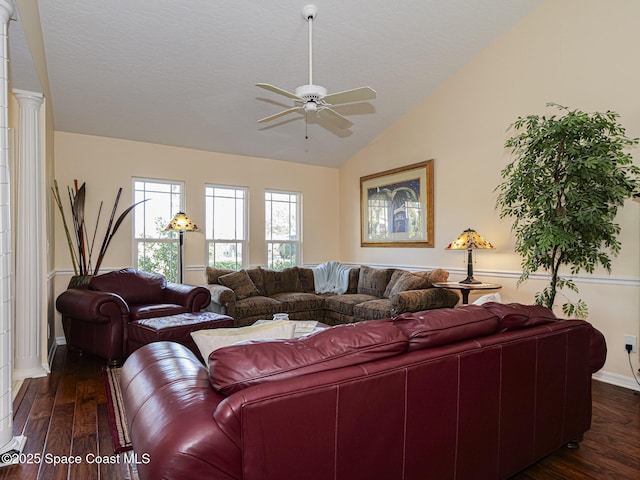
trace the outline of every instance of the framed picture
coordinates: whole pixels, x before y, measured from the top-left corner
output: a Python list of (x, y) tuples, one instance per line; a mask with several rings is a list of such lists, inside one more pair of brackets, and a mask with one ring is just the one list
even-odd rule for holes
[(361, 216), (361, 247), (434, 247), (433, 160), (422, 162), (366, 176), (360, 178)]

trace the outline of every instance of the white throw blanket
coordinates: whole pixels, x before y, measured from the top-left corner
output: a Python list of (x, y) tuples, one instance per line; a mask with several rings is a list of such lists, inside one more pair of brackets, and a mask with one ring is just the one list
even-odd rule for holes
[(348, 290), (350, 266), (339, 263), (341, 262), (329, 261), (312, 268), (314, 276), (314, 281), (316, 293), (332, 293), (343, 294)]

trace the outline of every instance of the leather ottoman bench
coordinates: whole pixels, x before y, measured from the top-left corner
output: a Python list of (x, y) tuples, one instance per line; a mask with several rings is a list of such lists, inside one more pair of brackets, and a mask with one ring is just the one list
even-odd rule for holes
[(136, 320), (128, 323), (128, 338), (127, 342), (129, 354), (146, 344), (159, 341), (172, 341), (184, 345), (194, 352), (198, 358), (202, 359), (198, 349), (190, 334), (193, 331), (225, 327), (233, 327), (235, 323), (233, 318), (227, 315), (205, 312), (190, 312), (161, 317)]

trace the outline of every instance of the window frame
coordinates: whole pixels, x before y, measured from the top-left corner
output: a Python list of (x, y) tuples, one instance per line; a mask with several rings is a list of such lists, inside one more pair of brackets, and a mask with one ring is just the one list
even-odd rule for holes
[[(176, 248), (179, 248), (179, 235), (175, 232), (166, 232), (166, 237), (137, 237), (137, 219), (142, 211), (144, 225), (146, 222), (147, 202), (143, 202), (133, 210), (132, 237), (132, 264), (135, 269), (140, 269), (139, 248), (140, 243), (166, 243), (175, 244)], [(171, 211), (169, 216), (165, 219), (167, 226), (174, 215), (180, 211), (185, 212), (185, 182), (180, 180), (161, 179), (146, 177), (132, 177), (132, 194), (134, 203), (148, 197), (144, 194), (142, 198), (137, 198), (137, 193), (152, 191), (147, 189), (142, 190), (136, 189), (136, 184), (140, 182), (147, 183), (163, 184), (173, 186), (178, 186), (180, 190), (177, 211)], [(174, 276), (177, 283), (179, 276), (177, 260), (176, 263), (171, 262), (169, 267), (171, 271), (169, 276), (164, 272), (151, 272), (154, 273), (160, 273), (166, 276), (168, 281), (172, 281)], [(170, 191), (168, 195), (174, 195)]]
[[(237, 243), (242, 244), (242, 253), (240, 265), (236, 260), (237, 271), (246, 267), (248, 263), (249, 247), (249, 188), (244, 186), (219, 184), (217, 183), (207, 183), (204, 190), (205, 212), (205, 240), (204, 251), (205, 265), (211, 267), (220, 268), (215, 265), (215, 257), (211, 262), (210, 253), (210, 245), (218, 243)], [(244, 192), (244, 198), (242, 211), (243, 219), (244, 240), (239, 240), (237, 238), (221, 239), (209, 238), (209, 228), (211, 227), (212, 233), (212, 237), (215, 237), (215, 226), (213, 222), (215, 214), (215, 207), (213, 212), (208, 211), (209, 206), (208, 197), (216, 199), (215, 188), (239, 191)], [(213, 189), (213, 196), (207, 193), (209, 189)], [(239, 199), (234, 197), (236, 201)]]
[[(264, 205), (265, 211), (264, 216), (265, 230), (265, 264), (267, 268), (276, 269), (269, 257), (270, 247), (274, 243), (294, 245), (296, 249), (295, 260), (294, 266), (303, 266), (302, 258), (303, 244), (303, 230), (302, 232), (303, 223), (302, 214), (303, 210), (302, 206), (303, 196), (301, 192), (275, 189), (265, 189), (264, 200)], [(297, 240), (284, 240), (268, 238), (267, 229), (267, 203), (274, 200), (267, 200), (268, 194), (282, 194), (296, 197), (296, 211), (295, 215), (296, 221), (296, 232)], [(270, 236), (273, 237), (273, 231)]]

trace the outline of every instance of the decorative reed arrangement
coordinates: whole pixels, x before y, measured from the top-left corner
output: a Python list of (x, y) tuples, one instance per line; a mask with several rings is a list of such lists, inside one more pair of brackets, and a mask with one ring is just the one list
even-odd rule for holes
[(146, 199), (129, 206), (115, 219), (120, 197), (123, 190), (121, 186), (117, 193), (103, 240), (98, 252), (95, 267), (91, 266), (94, 249), (103, 202), (100, 203), (93, 235), (89, 238), (85, 220), (85, 209), (86, 187), (85, 182), (78, 188), (78, 181), (74, 179), (74, 189), (67, 187), (71, 213), (73, 237), (70, 232), (70, 228), (66, 218), (62, 200), (59, 191), (57, 182), (55, 179), (52, 189), (52, 193), (61, 215), (75, 274), (76, 276), (97, 275), (109, 245), (122, 222), (130, 211), (138, 205), (146, 201)]

